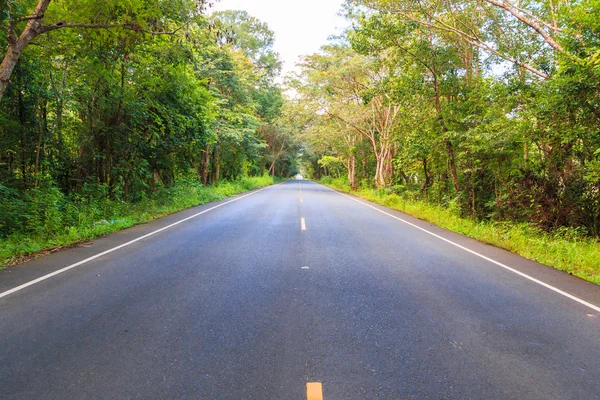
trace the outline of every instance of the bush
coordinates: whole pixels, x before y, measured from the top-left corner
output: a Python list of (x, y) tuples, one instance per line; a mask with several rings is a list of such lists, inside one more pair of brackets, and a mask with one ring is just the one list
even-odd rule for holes
[(402, 199), (396, 194), (391, 194), (389, 195), (384, 197), (383, 202), (384, 205), (388, 207), (396, 207), (401, 203)]
[(16, 189), (6, 187), (0, 184), (0, 237), (4, 237), (13, 232), (15, 227), (22, 226), (26, 220), (25, 217), (27, 214), (27, 204), (24, 200), (20, 198)]

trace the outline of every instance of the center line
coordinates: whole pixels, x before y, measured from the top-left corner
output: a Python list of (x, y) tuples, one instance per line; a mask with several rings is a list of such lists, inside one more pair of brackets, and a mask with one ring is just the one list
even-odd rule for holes
[(306, 231), (307, 230), (306, 225), (305, 219), (303, 216), (301, 219), (301, 229), (302, 231)]
[(303, 198), (300, 198), (300, 202), (303, 203)]
[(306, 386), (307, 386), (307, 400), (323, 400), (322, 387), (322, 383), (318, 382), (308, 382)]

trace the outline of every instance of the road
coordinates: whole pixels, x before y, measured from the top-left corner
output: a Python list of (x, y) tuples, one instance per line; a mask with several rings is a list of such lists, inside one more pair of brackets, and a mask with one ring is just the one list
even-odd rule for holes
[[(0, 271), (0, 399), (308, 399), (342, 400), (367, 399), (600, 399), (600, 287), (390, 210), (363, 202), (308, 181), (290, 181), (234, 200), (206, 205), (118, 233), (78, 248), (61, 251), (20, 266)], [(6, 292), (53, 272), (57, 274), (10, 293)], [(64, 268), (93, 257), (69, 270)]]

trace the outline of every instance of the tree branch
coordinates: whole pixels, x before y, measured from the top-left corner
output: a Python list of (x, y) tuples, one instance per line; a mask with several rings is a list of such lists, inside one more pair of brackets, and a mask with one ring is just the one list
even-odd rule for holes
[(487, 2), (498, 7), (502, 8), (508, 12), (516, 18), (530, 27), (534, 30), (543, 38), (545, 42), (555, 50), (565, 54), (565, 51), (563, 47), (551, 37), (551, 35), (536, 22), (524, 15), (520, 13), (520, 9), (519, 9), (508, 2), (503, 0), (484, 0)]
[(40, 13), (40, 14), (23, 17), (18, 18), (17, 21), (21, 22), (25, 21), (34, 20), (39, 20), (43, 19), (44, 15), (44, 13)]
[(149, 31), (145, 30), (139, 25), (134, 23), (116, 24), (98, 24), (76, 23), (67, 23), (64, 21), (60, 21), (53, 24), (40, 26), (37, 31), (38, 34), (42, 34), (48, 32), (59, 29), (71, 28), (98, 29), (112, 29), (116, 28), (134, 31), (137, 33), (144, 33), (154, 35), (173, 35), (183, 28), (187, 23), (187, 22), (173, 31), (166, 32), (164, 31)]
[(482, 40), (450, 25), (438, 20), (435, 20), (436, 23), (427, 22), (410, 14), (396, 10), (396, 13), (412, 21), (430, 28), (436, 29), (456, 34), (468, 43), (474, 46), (478, 47), (515, 64), (539, 76), (544, 79), (549, 79), (550, 76), (546, 73), (534, 67), (530, 64), (516, 59), (515, 57), (499, 52), (488, 45)]
[(536, 21), (540, 24), (545, 26), (550, 29), (551, 29), (556, 33), (560, 32), (563, 30), (556, 26), (550, 23), (549, 23), (538, 17), (530, 11), (526, 9), (522, 8), (518, 5), (513, 4), (508, 1), (509, 0), (504, 0), (505, 2), (518, 11), (528, 16)]

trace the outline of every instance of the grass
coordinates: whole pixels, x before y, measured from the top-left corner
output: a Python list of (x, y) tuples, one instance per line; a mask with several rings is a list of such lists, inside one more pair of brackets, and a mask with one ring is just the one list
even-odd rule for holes
[[(105, 235), (199, 205), (220, 200), (247, 191), (267, 186), (276, 183), (272, 177), (264, 176), (262, 177), (245, 177), (233, 182), (224, 182), (216, 186), (205, 187), (195, 180), (182, 180), (170, 187), (158, 190), (150, 197), (134, 203), (110, 200), (105, 197), (71, 199), (67, 200), (59, 196), (53, 201), (48, 201), (47, 193), (38, 197), (43, 198), (44, 204), (35, 204), (35, 215), (30, 209), (23, 219), (23, 229), (0, 238), (0, 268), (19, 263), (56, 250), (60, 248), (72, 246)], [(11, 210), (0, 210), (5, 212), (8, 217)]]
[(383, 191), (372, 189), (360, 189), (356, 191), (352, 191), (347, 183), (342, 180), (331, 180), (327, 179), (320, 182), (337, 190), (352, 194), (381, 205), (400, 211), (436, 225), (440, 227), (510, 251), (524, 257), (579, 277), (600, 285), (600, 242), (593, 238), (582, 236), (574, 229), (563, 229), (553, 232), (546, 232), (531, 224), (521, 223), (478, 221), (460, 217), (457, 210), (421, 201), (417, 201), (401, 197), (396, 194), (387, 194)]

